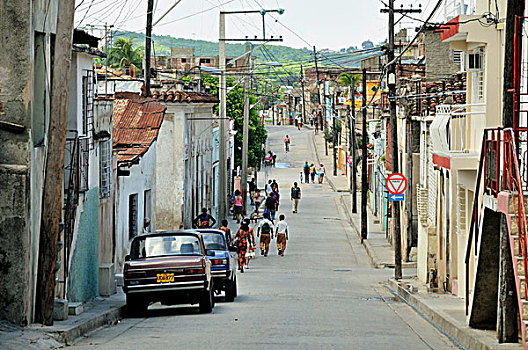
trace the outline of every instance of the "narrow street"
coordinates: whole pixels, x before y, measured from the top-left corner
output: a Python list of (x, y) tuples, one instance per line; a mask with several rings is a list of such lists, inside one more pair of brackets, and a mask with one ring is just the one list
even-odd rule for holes
[[(268, 127), (269, 136), (268, 147), (278, 154), (277, 167), (270, 170), (268, 176), (279, 183), (281, 196), (280, 213), (284, 213), (291, 230), (285, 257), (279, 257), (273, 240), (269, 257), (256, 256), (245, 273), (238, 275), (239, 295), (234, 303), (223, 303), (223, 297), (219, 297), (212, 314), (199, 314), (196, 307), (173, 307), (151, 306), (146, 318), (126, 318), (116, 325), (98, 330), (78, 341), (73, 347), (77, 349), (121, 349), (141, 346), (153, 349), (172, 348), (188, 349), (225, 348), (244, 349), (262, 348), (345, 349), (443, 349), (456, 348), (454, 344), (409, 307), (395, 298), (385, 286), (385, 281), (393, 275), (393, 269), (375, 269), (370, 266), (368, 258), (356, 235), (347, 221), (342, 207), (338, 205), (338, 193), (334, 193), (327, 183), (320, 185), (303, 184), (299, 213), (292, 215), (289, 190), (293, 182), (299, 180), (299, 172), (304, 161), (316, 162), (311, 130), (305, 128), (299, 131), (289, 126)], [(292, 139), (291, 150), (286, 155), (282, 141), (286, 133)], [(264, 172), (259, 173), (259, 188), (263, 188)], [(331, 176), (331, 164), (325, 164), (327, 174)], [(233, 221), (230, 226), (233, 231), (236, 227)]]

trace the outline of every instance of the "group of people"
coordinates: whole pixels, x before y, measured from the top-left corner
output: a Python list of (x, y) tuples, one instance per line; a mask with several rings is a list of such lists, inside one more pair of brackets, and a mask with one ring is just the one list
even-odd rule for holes
[(270, 150), (269, 150), (264, 160), (265, 164), (265, 166), (275, 166), (277, 155), (273, 152)]
[(317, 168), (314, 164), (310, 164), (306, 161), (301, 172), (300, 173), (300, 181), (308, 184), (311, 183), (315, 183), (315, 179), (317, 176), (317, 180), (319, 184), (323, 183), (324, 177), (326, 174), (326, 170), (323, 164), (322, 164)]

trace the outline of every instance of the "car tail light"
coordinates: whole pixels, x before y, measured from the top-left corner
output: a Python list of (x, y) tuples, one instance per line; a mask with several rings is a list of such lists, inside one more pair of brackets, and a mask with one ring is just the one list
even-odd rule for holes
[(213, 265), (226, 265), (227, 263), (227, 259), (212, 259), (211, 261)]
[(204, 273), (204, 269), (202, 268), (188, 268), (184, 270), (185, 273), (190, 274), (202, 274)]

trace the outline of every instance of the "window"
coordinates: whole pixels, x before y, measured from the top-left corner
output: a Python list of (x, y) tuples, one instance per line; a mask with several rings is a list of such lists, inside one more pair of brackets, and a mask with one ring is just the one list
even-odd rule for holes
[(482, 57), (483, 56), (481, 51), (476, 51), (476, 52), (468, 54), (468, 69), (481, 70), (483, 66)]
[(208, 58), (200, 58), (199, 61), (200, 66), (202, 64), (210, 64), (210, 59)]
[(79, 191), (84, 192), (88, 190), (89, 182), (89, 151), (90, 145), (88, 137), (79, 137), (79, 181)]
[(112, 149), (111, 140), (107, 140), (99, 143), (100, 164), (99, 179), (100, 197), (105, 198), (109, 197), (111, 192), (111, 185), (112, 163)]
[(452, 50), (451, 53), (452, 62), (456, 64), (461, 64), (462, 61), (463, 51), (457, 50)]
[(144, 191), (144, 218), (148, 218), (151, 219), (151, 191), (150, 189)]
[(185, 58), (181, 58), (181, 63), (187, 63), (187, 59)]
[(131, 239), (137, 235), (138, 233), (138, 193), (129, 195), (129, 200), (128, 213), (129, 221), (128, 225), (129, 229), (129, 239)]

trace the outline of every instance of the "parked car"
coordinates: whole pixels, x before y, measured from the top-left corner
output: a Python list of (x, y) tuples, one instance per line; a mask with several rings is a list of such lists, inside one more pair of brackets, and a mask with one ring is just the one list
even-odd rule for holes
[(214, 297), (213, 282), (211, 272), (211, 263), (206, 256), (214, 256), (216, 252), (206, 250), (201, 233), (194, 230), (187, 230), (177, 232), (158, 232), (143, 234), (135, 237), (131, 242), (129, 255), (125, 256), (124, 273), (124, 284), (123, 289), (126, 294), (126, 303), (129, 314), (141, 314), (146, 311), (150, 303), (158, 301), (165, 305), (186, 304), (199, 304), (200, 313), (210, 313), (214, 305)]
[(202, 235), (205, 246), (208, 251), (215, 251), (215, 257), (208, 257), (211, 262), (211, 273), (213, 277), (215, 291), (219, 295), (223, 290), (225, 293), (225, 300), (229, 302), (233, 302), (237, 294), (237, 282), (236, 269), (237, 263), (234, 255), (230, 254), (230, 247), (228, 246), (224, 231), (215, 229), (197, 229)]

